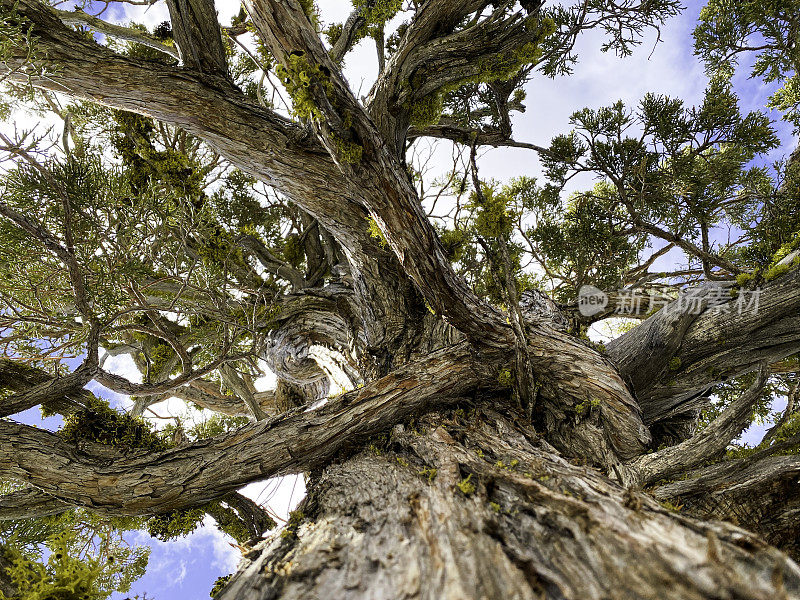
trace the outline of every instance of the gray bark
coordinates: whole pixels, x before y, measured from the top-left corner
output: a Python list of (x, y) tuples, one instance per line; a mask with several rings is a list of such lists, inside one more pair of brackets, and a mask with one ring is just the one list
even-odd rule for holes
[(387, 443), (346, 458), (313, 475), (309, 493), (289, 527), (253, 548), (216, 600), (260, 600), (270, 598), (348, 598), (352, 599), (441, 598), (556, 598), (563, 599), (698, 598), (800, 598), (800, 570), (791, 560), (743, 529), (721, 522), (702, 522), (665, 509), (644, 493), (627, 491), (589, 469), (572, 465), (507, 412), (478, 411), (438, 414), (395, 428)]
[[(697, 314), (677, 304), (664, 309), (602, 352), (568, 333), (567, 322), (552, 303), (525, 299), (512, 328), (507, 315), (478, 296), (453, 270), (407, 174), (404, 155), (409, 103), (473, 72), (482, 54), (468, 52), (479, 33), (487, 55), (515, 48), (527, 38), (522, 24), (488, 20), (465, 32), (452, 33), (460, 20), (491, 2), (425, 1), (363, 106), (354, 96), (335, 61), (347, 48), (338, 48), (331, 59), (298, 0), (250, 0), (245, 3), (261, 38), (279, 63), (299, 54), (327, 75), (324, 87), (312, 81), (309, 92), (321, 117), (299, 125), (250, 102), (229, 80), (211, 0), (169, 0), (182, 68), (121, 57), (65, 27), (58, 13), (34, 0), (0, 1), (25, 16), (52, 72), (43, 73), (13, 54), (4, 68), (21, 68), (15, 76), (41, 88), (154, 117), (201, 138), (233, 164), (272, 186), (301, 208), (309, 271), (300, 274), (245, 237), (238, 242), (263, 265), (295, 288), (265, 331), (264, 358), (280, 378), (276, 391), (260, 395), (222, 359), (173, 379), (134, 385), (91, 365), (94, 379), (120, 391), (151, 396), (172, 393), (227, 414), (251, 413), (258, 421), (225, 435), (158, 452), (69, 444), (53, 433), (0, 420), (0, 475), (32, 486), (0, 500), (0, 518), (81, 506), (108, 515), (149, 515), (223, 499), (241, 485), (276, 475), (311, 471), (311, 488), (302, 512), (283, 533), (256, 546), (220, 598), (327, 597), (408, 598), (795, 598), (800, 597), (800, 572), (793, 562), (755, 536), (732, 525), (674, 514), (646, 495), (619, 484), (648, 484), (702, 463), (704, 453), (718, 454), (740, 427), (753, 398), (749, 391), (706, 432), (673, 450), (687, 453), (676, 460), (669, 450), (652, 454), (652, 427), (692, 421), (709, 385), (800, 351), (798, 269), (766, 285), (759, 312), (741, 315), (708, 306), (709, 290), (695, 291), (701, 306)], [(714, 501), (763, 509), (745, 524), (789, 550), (795, 537), (797, 457), (759, 456), (746, 462), (707, 467), (653, 491), (659, 499), (680, 498), (695, 515), (729, 517)], [(5, 415), (40, 402), (57, 402), (77, 392), (72, 382), (25, 382), (2, 408)], [(535, 382), (526, 392), (534, 423), (509, 404), (504, 382), (521, 354)], [(327, 395), (330, 377), (312, 349), (329, 350), (356, 389), (310, 411), (304, 406)], [(341, 248), (347, 262), (339, 281), (317, 289), (320, 274)], [(218, 370), (236, 398), (220, 393), (202, 376)], [(338, 156), (342, 140), (364, 151), (357, 164)], [(391, 250), (386, 250), (368, 233), (367, 218), (375, 219)], [(434, 412), (469, 400), (469, 412)], [(415, 75), (424, 85), (408, 85)]]

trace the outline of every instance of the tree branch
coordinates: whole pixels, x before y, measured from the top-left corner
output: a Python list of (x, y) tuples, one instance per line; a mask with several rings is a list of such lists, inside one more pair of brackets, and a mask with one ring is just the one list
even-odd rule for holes
[[(634, 390), (643, 412), (645, 423), (651, 424), (681, 411), (681, 405), (715, 384), (753, 370), (762, 362), (771, 364), (800, 351), (800, 268), (795, 268), (782, 276), (767, 283), (758, 290), (742, 290), (742, 301), (725, 293), (721, 297), (724, 303), (715, 307), (708, 306), (708, 297), (692, 308), (691, 295), (711, 292), (697, 290), (661, 310), (634, 329), (607, 345), (608, 355)], [(747, 306), (757, 298), (757, 306)]]
[(532, 150), (540, 153), (547, 152), (546, 148), (531, 143), (515, 141), (498, 130), (484, 129), (471, 129), (445, 124), (438, 124), (419, 128), (412, 127), (409, 131), (408, 136), (411, 140), (422, 137), (429, 137), (449, 140), (464, 145), (503, 147), (512, 147)]
[(490, 378), (481, 359), (476, 360), (465, 343), (435, 353), (361, 389), (344, 395), (321, 408), (310, 412), (299, 410), (278, 419), (261, 421), (221, 436), (188, 444), (162, 452), (118, 453), (94, 455), (91, 450), (79, 450), (50, 432), (9, 421), (0, 421), (0, 475), (15, 480), (24, 481), (61, 500), (107, 514), (140, 515), (196, 506), (221, 497), (247, 483), (279, 475), (312, 470), (326, 464), (342, 449), (360, 443), (400, 421), (453, 401)]
[(733, 522), (763, 536), (767, 543), (777, 546), (795, 558), (800, 557), (800, 527), (796, 512), (800, 507), (800, 487), (796, 484), (800, 470), (800, 455), (775, 455), (799, 446), (800, 436), (796, 435), (790, 439), (741, 459), (729, 460), (691, 472), (687, 478), (660, 486), (652, 492), (656, 499), (682, 505), (681, 512), (696, 518), (724, 520)]
[(330, 56), (333, 62), (340, 63), (349, 50), (351, 49), (357, 32), (360, 27), (365, 24), (365, 20), (362, 15), (363, 11), (362, 7), (357, 7), (350, 15), (344, 24), (340, 35), (330, 52)]
[(764, 388), (769, 374), (767, 366), (763, 364), (755, 381), (744, 393), (735, 400), (713, 421), (701, 431), (682, 443), (651, 454), (644, 455), (627, 465), (632, 470), (634, 479), (640, 486), (650, 485), (661, 479), (665, 479), (687, 471), (713, 458), (725, 450), (732, 440), (737, 437), (750, 422), (753, 407)]
[(44, 404), (49, 411), (64, 413), (81, 408), (93, 397), (91, 393), (81, 388), (92, 378), (91, 371), (82, 365), (74, 372), (64, 377), (55, 378), (43, 370), (25, 365), (16, 360), (2, 359), (0, 363), (0, 389), (11, 390), (16, 393), (0, 401), (0, 418), (21, 412), (39, 404)]
[[(369, 210), (398, 259), (432, 307), (476, 343), (497, 347), (507, 347), (513, 343), (513, 333), (499, 312), (477, 297), (461, 278), (455, 275), (400, 160), (388, 151), (385, 140), (348, 88), (337, 66), (330, 59), (316, 32), (296, 0), (249, 0), (245, 4), (258, 32), (274, 56), (283, 63), (289, 73), (294, 67), (292, 61), (299, 58), (320, 71), (327, 80), (325, 85), (315, 80), (308, 88), (321, 118), (314, 121), (319, 136), (350, 181), (349, 189), (358, 194)], [(352, 165), (340, 156), (340, 146), (345, 143), (357, 144), (361, 147), (360, 160)]]
[(106, 22), (79, 9), (74, 11), (54, 10), (61, 22), (67, 25), (85, 25), (98, 32), (114, 38), (136, 43), (158, 50), (176, 59), (180, 58), (179, 52), (173, 47), (163, 43), (152, 35), (126, 27)]
[(217, 19), (213, 0), (167, 0), (175, 42), (180, 51), (182, 60), (185, 65), (202, 73), (219, 76), (224, 78), (228, 76), (227, 60), (222, 42), (220, 26)]
[(75, 506), (57, 499), (33, 487), (29, 487), (0, 496), (0, 521), (39, 518), (60, 514), (75, 507)]

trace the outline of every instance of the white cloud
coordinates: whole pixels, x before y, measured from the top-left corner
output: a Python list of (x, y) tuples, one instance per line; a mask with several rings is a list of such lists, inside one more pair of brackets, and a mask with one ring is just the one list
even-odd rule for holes
[(249, 498), (258, 504), (268, 507), (273, 515), (284, 521), (288, 519), (289, 514), (305, 496), (306, 491), (304, 475), (291, 475), (283, 477), (274, 478), (259, 482), (254, 482), (239, 490), (240, 493)]

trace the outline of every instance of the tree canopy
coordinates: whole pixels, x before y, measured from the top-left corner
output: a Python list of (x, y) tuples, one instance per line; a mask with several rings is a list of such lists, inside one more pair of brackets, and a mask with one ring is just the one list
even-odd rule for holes
[[(207, 515), (242, 548), (277, 526), (268, 510), (237, 492), (245, 484), (288, 473), (315, 472), (385, 435), (393, 426), (477, 396), (510, 398), (551, 447), (602, 472), (629, 489), (648, 488), (661, 502), (681, 497), (705, 517), (724, 517), (700, 497), (726, 467), (791, 456), (781, 473), (764, 470), (757, 484), (797, 471), (800, 324), (800, 152), (783, 147), (767, 112), (742, 110), (733, 81), (740, 63), (774, 90), (767, 104), (800, 132), (800, 1), (708, 1), (694, 30), (695, 52), (710, 80), (698, 106), (652, 92), (633, 105), (590, 106), (572, 114), (568, 130), (550, 140), (522, 141), (512, 124), (535, 86), (551, 85), (581, 68), (575, 48), (584, 33), (602, 31), (601, 50), (625, 56), (682, 10), (678, 0), (605, 1), (355, 0), (345, 22), (326, 23), (312, 0), (246, 0), (230, 23), (219, 23), (212, 0), (166, 0), (170, 19), (153, 28), (112, 18), (115, 2), (88, 1), (75, 7), (35, 0), (0, 0), (0, 69), (3, 77), (0, 196), (0, 528), (4, 532), (0, 597), (100, 598), (126, 589), (143, 572), (147, 552), (126, 545), (123, 532), (140, 528), (164, 540), (191, 533)], [(539, 157), (545, 174), (499, 181), (480, 169), (482, 153), (501, 147), (522, 148)], [(363, 98), (345, 80), (342, 67), (360, 42), (375, 45), (378, 76)], [(761, 521), (741, 523), (797, 557), (794, 522), (765, 531)], [(26, 425), (13, 416), (34, 407), (64, 419), (58, 432)], [(452, 163), (437, 171), (424, 158), (432, 139), (452, 149)], [(752, 423), (767, 424), (768, 433), (756, 448), (732, 443)], [(132, 399), (127, 412), (85, 389), (90, 382)], [(586, 288), (606, 292), (603, 308), (588, 313), (581, 304)], [(611, 323), (614, 338), (603, 346), (588, 339), (592, 324)], [(138, 371), (133, 379), (106, 367), (114, 357), (127, 357)], [(186, 402), (186, 413), (164, 415), (153, 406), (172, 397)], [(798, 500), (796, 485), (774, 502), (778, 512)], [(13, 125), (24, 109), (41, 122), (28, 130)], [(254, 383), (268, 372), (276, 376), (273, 390)], [(772, 165), (765, 157), (778, 149), (785, 157)]]

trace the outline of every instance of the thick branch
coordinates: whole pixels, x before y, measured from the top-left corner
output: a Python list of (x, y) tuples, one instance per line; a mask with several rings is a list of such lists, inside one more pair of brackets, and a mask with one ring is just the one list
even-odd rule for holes
[(220, 376), (227, 387), (231, 390), (242, 400), (256, 420), (262, 420), (266, 418), (267, 414), (261, 407), (255, 397), (255, 391), (249, 387), (241, 375), (237, 372), (233, 366), (225, 364), (220, 366), (219, 370)]
[(25, 365), (19, 361), (4, 359), (0, 361), (0, 389), (11, 390), (14, 394), (0, 401), (0, 417), (16, 414), (43, 403), (49, 411), (66, 412), (81, 407), (93, 397), (91, 393), (81, 388), (92, 379), (92, 371), (86, 366), (79, 367), (75, 372), (63, 377), (55, 378), (42, 370)]
[(420, 5), (414, 19), (402, 39), (399, 47), (389, 60), (370, 91), (367, 105), (370, 115), (388, 143), (393, 144), (398, 150), (402, 147), (408, 122), (407, 112), (397, 105), (401, 90), (407, 85), (408, 71), (406, 64), (420, 46), (428, 42), (438, 35), (445, 35), (451, 32), (464, 17), (485, 7), (490, 3), (485, 0), (471, 0), (460, 2), (454, 2), (450, 0), (430, 0)]
[(173, 32), (174, 39), (180, 51), (182, 60), (185, 65), (206, 74), (227, 77), (227, 62), (221, 36), (220, 26), (217, 19), (213, 0), (167, 0)]
[(676, 446), (667, 448), (651, 454), (644, 455), (628, 465), (634, 472), (634, 478), (639, 485), (649, 485), (661, 479), (668, 478), (696, 467), (722, 453), (733, 439), (737, 437), (750, 422), (754, 405), (766, 384), (768, 373), (766, 366), (762, 366), (758, 376), (751, 386), (738, 398), (732, 402), (716, 419), (700, 432)]
[(71, 509), (73, 505), (63, 502), (33, 487), (29, 487), (0, 496), (0, 521), (39, 518), (59, 514)]
[(104, 21), (79, 9), (73, 11), (55, 10), (59, 20), (66, 25), (85, 25), (102, 34), (122, 40), (137, 43), (160, 51), (176, 59), (180, 58), (178, 51), (173, 47), (163, 43), (153, 36), (147, 33)]
[(797, 517), (800, 512), (800, 488), (796, 482), (800, 473), (800, 455), (772, 455), (793, 445), (795, 449), (800, 441), (796, 435), (792, 440), (756, 453), (746, 458), (726, 461), (692, 472), (687, 479), (673, 482), (656, 488), (653, 492), (656, 498), (683, 505), (682, 512), (700, 518), (732, 521), (763, 536), (767, 541), (788, 553), (796, 560), (800, 559), (800, 521)]
[(342, 27), (342, 31), (339, 37), (330, 51), (330, 57), (336, 63), (340, 63), (349, 50), (352, 48), (357, 33), (359, 29), (366, 21), (362, 15), (363, 11), (362, 7), (357, 7), (350, 15)]
[[(231, 416), (250, 416), (254, 413), (248, 408), (241, 398), (220, 393), (218, 384), (199, 379), (159, 396), (137, 398), (136, 402), (131, 410), (131, 414), (141, 416), (147, 407), (158, 402), (174, 397), (193, 403), (204, 409)], [(254, 397), (263, 412), (269, 414), (276, 414), (275, 392), (275, 390), (255, 393)]]
[(398, 156), (388, 150), (384, 138), (350, 91), (337, 66), (330, 59), (316, 32), (296, 0), (251, 0), (245, 3), (257, 30), (274, 55), (291, 70), (291, 57), (300, 56), (312, 66), (319, 68), (329, 81), (323, 86), (317, 81), (309, 87), (322, 118), (317, 124), (319, 136), (336, 158), (343, 140), (360, 145), (362, 150), (360, 161), (353, 166), (339, 157), (339, 165), (351, 181), (349, 188), (358, 194), (371, 213), (398, 259), (433, 308), (476, 343), (497, 347), (508, 347), (513, 341), (513, 335), (501, 314), (476, 296), (461, 278), (455, 275)]
[(450, 401), (472, 390), (490, 375), (484, 371), (480, 360), (475, 360), (465, 344), (433, 354), (361, 389), (347, 394), (314, 411), (294, 413), (279, 419), (260, 422), (221, 436), (156, 453), (119, 454), (111, 459), (107, 453), (95, 457), (90, 451), (81, 451), (49, 432), (9, 421), (0, 421), (0, 475), (15, 480), (24, 481), (61, 500), (90, 508), (102, 513), (136, 515), (199, 505), (222, 496), (246, 483), (278, 475), (312, 470), (326, 464), (345, 447), (360, 443), (398, 422)]
[(299, 291), (306, 287), (306, 283), (302, 273), (287, 263), (282, 261), (272, 254), (269, 249), (257, 237), (247, 234), (237, 237), (237, 243), (249, 253), (252, 254), (267, 271), (273, 273), (289, 282), (295, 292)]
[(683, 411), (680, 406), (715, 384), (753, 370), (762, 362), (773, 363), (800, 351), (800, 269), (795, 269), (763, 286), (760, 290), (742, 290), (742, 296), (722, 296), (723, 304), (712, 308), (706, 303), (696, 304), (696, 310), (690, 310), (685, 300), (676, 302), (658, 312), (633, 330), (607, 345), (608, 353), (626, 379), (631, 383), (643, 412), (645, 423), (650, 424)]

